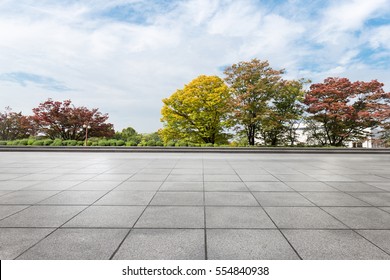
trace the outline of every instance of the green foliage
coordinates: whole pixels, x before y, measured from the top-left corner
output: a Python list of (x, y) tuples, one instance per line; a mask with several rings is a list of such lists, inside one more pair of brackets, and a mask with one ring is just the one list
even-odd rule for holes
[(125, 141), (121, 140), (117, 140), (116, 145), (119, 146), (124, 146), (125, 145)]
[(62, 145), (62, 140), (57, 138), (56, 138), (51, 145), (52, 146), (62, 146), (63, 144)]
[(137, 146), (138, 144), (134, 141), (128, 141), (124, 144), (127, 146)]
[(19, 141), (19, 145), (25, 146), (28, 145), (28, 139), (22, 139)]
[(46, 140), (44, 140), (44, 146), (50, 146), (54, 141), (55, 140), (48, 139)]
[(98, 146), (109, 146), (109, 142), (105, 139), (102, 139), (98, 141)]
[(26, 144), (31, 145), (35, 142), (35, 139), (31, 138), (29, 140), (28, 138), (28, 143)]
[(0, 146), (4, 146), (7, 145), (7, 141), (0, 141)]
[(44, 146), (44, 140), (35, 140), (32, 144), (32, 146)]

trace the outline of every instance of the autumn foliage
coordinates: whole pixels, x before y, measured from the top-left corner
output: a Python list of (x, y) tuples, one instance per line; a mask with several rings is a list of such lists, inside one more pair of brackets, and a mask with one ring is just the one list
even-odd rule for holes
[(109, 114), (103, 114), (96, 109), (89, 109), (85, 107), (76, 107), (72, 105), (70, 100), (66, 100), (62, 102), (49, 99), (46, 102), (40, 103), (38, 107), (33, 109), (34, 114), (32, 118), (38, 127), (39, 131), (51, 139), (60, 138), (60, 139), (81, 140), (85, 138), (86, 130), (82, 127), (85, 125), (90, 126), (88, 133), (88, 137), (112, 137), (114, 134), (113, 125), (110, 123), (106, 123)]
[(315, 127), (316, 131), (315, 137), (323, 144), (327, 144), (335, 146), (342, 146), (346, 141), (364, 139), (367, 135), (369, 129), (385, 126), (390, 120), (390, 93), (386, 93), (383, 89), (384, 85), (376, 80), (365, 82), (360, 81), (352, 82), (346, 78), (326, 78), (324, 82), (311, 85), (310, 90), (306, 95), (304, 103), (307, 105), (307, 112), (310, 114), (309, 119)]
[(192, 81), (182, 89), (178, 90), (169, 97), (163, 100), (164, 105), (161, 111), (162, 115), (161, 121), (164, 123), (164, 127), (160, 132), (165, 144), (171, 140), (178, 140), (183, 139), (189, 142), (198, 143), (227, 143), (227, 136), (224, 130), (228, 126), (227, 122), (227, 115), (229, 112), (229, 91), (223, 80), (216, 76), (208, 76), (202, 75)]
[(13, 112), (10, 107), (6, 107), (4, 112), (0, 112), (0, 140), (13, 140), (17, 139), (26, 138), (35, 134), (35, 128), (33, 123), (31, 117), (25, 116), (20, 112), (19, 113)]

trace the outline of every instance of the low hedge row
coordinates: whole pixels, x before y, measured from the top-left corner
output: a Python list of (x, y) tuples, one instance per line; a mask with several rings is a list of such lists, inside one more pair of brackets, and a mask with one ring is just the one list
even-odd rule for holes
[[(0, 141), (0, 145), (15, 146), (84, 146), (85, 141), (54, 139), (56, 140), (48, 139), (20, 139), (22, 140), (6, 141)], [(151, 141), (138, 143), (132, 141), (126, 142), (122, 140), (110, 139), (100, 139), (98, 140), (88, 141), (87, 144), (89, 146), (162, 146), (164, 145), (160, 142)]]

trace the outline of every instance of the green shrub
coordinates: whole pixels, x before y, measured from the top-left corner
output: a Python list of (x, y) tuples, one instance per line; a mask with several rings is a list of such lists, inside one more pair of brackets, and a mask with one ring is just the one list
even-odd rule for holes
[(7, 145), (7, 141), (0, 141), (0, 145), (3, 146)]
[(156, 141), (151, 139), (152, 140), (148, 140), (146, 143), (146, 146), (156, 146)]
[(183, 140), (179, 140), (175, 145), (177, 147), (183, 147), (188, 146), (188, 142)]
[(163, 146), (163, 142), (161, 141), (156, 141), (155, 146)]
[(62, 140), (57, 138), (57, 139), (54, 140), (51, 144), (51, 146), (62, 146), (63, 144)]
[(33, 146), (43, 146), (44, 144), (44, 140), (37, 140), (33, 142), (32, 145)]
[(98, 142), (92, 142), (91, 146), (98, 146)]
[(50, 146), (54, 141), (51, 139), (42, 140), (44, 141), (44, 146)]
[(98, 141), (98, 146), (107, 146), (110, 144), (106, 141), (108, 140), (102, 139)]
[(36, 140), (32, 138), (30, 138), (29, 140), (28, 138), (28, 143), (26, 144), (31, 145), (36, 141)]
[(167, 142), (166, 146), (175, 146), (176, 142), (172, 140), (171, 140)]
[(205, 144), (201, 144), (201, 147), (211, 147), (215, 146), (211, 143), (207, 143)]
[(19, 145), (25, 146), (28, 145), (28, 139), (22, 139), (19, 141)]
[(127, 146), (137, 146), (137, 143), (134, 141), (128, 141), (124, 144)]
[(112, 139), (108, 140), (108, 145), (111, 146), (116, 146), (117, 145), (117, 141), (115, 139)]
[(76, 145), (79, 146), (84, 146), (85, 142), (86, 141), (77, 141)]
[(125, 141), (121, 140), (117, 140), (116, 145), (119, 146), (124, 146), (125, 145)]

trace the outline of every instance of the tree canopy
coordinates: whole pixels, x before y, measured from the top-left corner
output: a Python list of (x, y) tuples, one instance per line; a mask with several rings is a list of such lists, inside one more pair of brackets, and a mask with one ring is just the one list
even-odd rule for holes
[(240, 62), (231, 66), (226, 68), (224, 72), (226, 76), (225, 80), (230, 87), (232, 96), (231, 103), (231, 118), (235, 124), (236, 130), (240, 133), (246, 133), (249, 145), (254, 145), (257, 134), (258, 134), (268, 110), (268, 103), (277, 89), (281, 80), (281, 75), (285, 70), (275, 70), (271, 68), (268, 61), (262, 61), (255, 59), (248, 62)]
[(190, 142), (197, 143), (221, 143), (226, 142), (227, 138), (225, 130), (227, 126), (227, 115), (229, 112), (230, 94), (228, 88), (222, 79), (217, 76), (209, 76), (201, 75), (192, 81), (187, 85), (173, 93), (169, 98), (163, 99), (164, 104), (161, 112), (162, 116), (161, 120), (165, 127), (160, 131), (165, 144), (171, 140), (177, 140), (184, 139)]
[(367, 138), (367, 129), (382, 126), (389, 122), (390, 118), (390, 92), (386, 93), (383, 88), (384, 85), (376, 80), (365, 82), (360, 81), (352, 82), (346, 78), (339, 78), (331, 77), (326, 79), (322, 83), (312, 84), (309, 91), (305, 97), (305, 103), (307, 106), (307, 112), (310, 114), (308, 119), (316, 132), (313, 136), (322, 143), (337, 146), (342, 146), (346, 141)]
[(26, 116), (23, 116), (21, 112), (17, 113), (12, 111), (11, 107), (6, 107), (4, 112), (0, 112), (0, 140), (12, 140), (24, 138), (34, 135), (35, 128), (30, 117)]
[(89, 126), (88, 133), (88, 137), (112, 137), (114, 134), (113, 125), (110, 123), (106, 123), (109, 114), (103, 114), (96, 109), (89, 109), (85, 107), (76, 107), (72, 105), (70, 100), (66, 100), (62, 102), (49, 99), (32, 110), (34, 114), (32, 118), (37, 125), (40, 132), (52, 139), (58, 138), (76, 140), (84, 140), (86, 132), (84, 126)]

